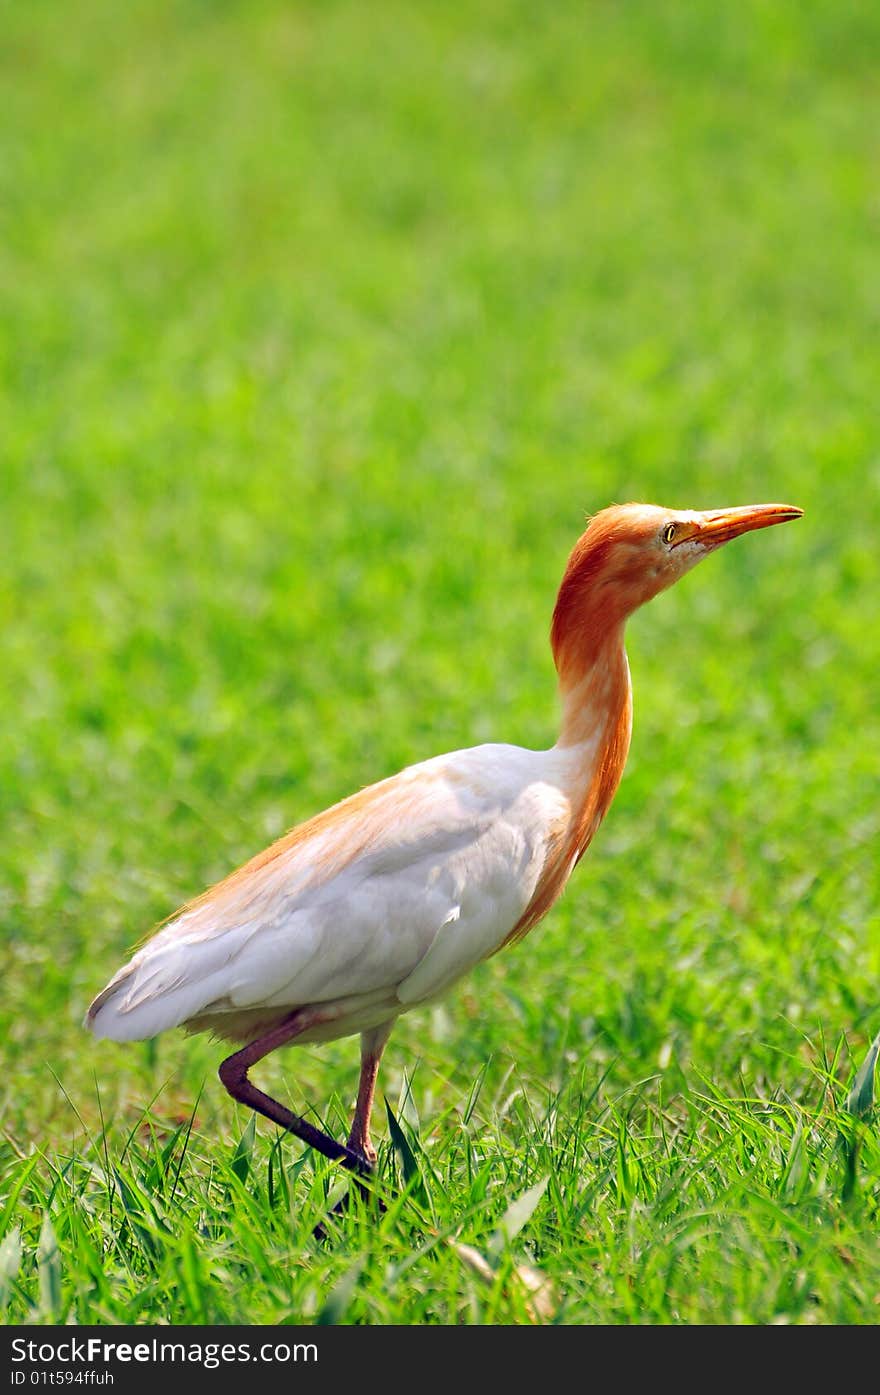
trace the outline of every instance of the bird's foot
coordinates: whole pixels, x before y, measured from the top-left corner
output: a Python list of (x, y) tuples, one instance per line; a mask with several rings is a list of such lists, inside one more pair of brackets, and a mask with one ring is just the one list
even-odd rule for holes
[(347, 1151), (361, 1160), (362, 1167), (355, 1169), (370, 1175), (375, 1172), (378, 1158), (378, 1154), (368, 1135), (357, 1134), (353, 1131), (349, 1136), (346, 1145)]

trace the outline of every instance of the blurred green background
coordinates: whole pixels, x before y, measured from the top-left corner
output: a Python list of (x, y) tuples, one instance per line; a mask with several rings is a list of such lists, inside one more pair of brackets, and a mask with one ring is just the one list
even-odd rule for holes
[[(150, 925), (289, 826), (362, 785), (439, 751), (489, 740), (552, 745), (557, 717), (547, 627), (566, 555), (591, 511), (628, 498), (696, 508), (781, 499), (806, 509), (801, 523), (739, 542), (634, 618), (629, 633), (636, 720), (629, 768), (608, 821), (559, 908), (519, 949), (484, 966), (442, 1008), (402, 1020), (385, 1061), (389, 1095), (418, 1061), (423, 1126), (459, 1107), (483, 1061), (561, 1089), (578, 1063), (624, 1087), (667, 1068), (807, 1097), (814, 1043), (844, 1036), (858, 1055), (880, 1025), (877, 866), (880, 207), (880, 9), (858, 3), (510, 3), (167, 3), (38, 3), (0, 9), (3, 117), (0, 127), (0, 465), (2, 480), (0, 757), (4, 1128), (15, 1155), (82, 1142), (65, 1090), (89, 1125), (102, 1107), (124, 1132), (160, 1085), (159, 1111), (183, 1118), (205, 1079), (198, 1126), (232, 1141), (235, 1117), (213, 1074), (220, 1052), (205, 1039), (123, 1048), (93, 1043), (79, 1027), (87, 1003)], [(352, 1041), (288, 1057), (274, 1069), (317, 1108), (354, 1090), (356, 1050)]]

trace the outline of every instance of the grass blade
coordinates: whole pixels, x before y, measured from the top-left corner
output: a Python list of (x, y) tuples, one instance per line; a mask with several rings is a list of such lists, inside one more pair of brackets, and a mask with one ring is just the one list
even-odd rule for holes
[(430, 1209), (430, 1202), (422, 1174), (412, 1149), (392, 1110), (386, 1096), (385, 1103), (392, 1143), (400, 1158), (405, 1184), (416, 1201), (427, 1209)]
[(365, 1258), (359, 1258), (344, 1274), (331, 1291), (326, 1302), (315, 1319), (316, 1325), (334, 1325), (340, 1322), (350, 1304), (366, 1262)]
[(20, 1237), (20, 1228), (16, 1225), (5, 1237), (0, 1245), (0, 1312), (4, 1312), (11, 1292), (13, 1283), (19, 1271), (22, 1251)]
[(876, 1065), (880, 1048), (880, 1033), (874, 1039), (860, 1068), (847, 1098), (845, 1106), (848, 1112), (858, 1118), (865, 1118), (871, 1113), (874, 1103)]
[(232, 1160), (231, 1167), (233, 1172), (241, 1183), (245, 1183), (250, 1172), (255, 1140), (256, 1115), (252, 1114), (237, 1146)]
[(44, 1217), (36, 1254), (39, 1287), (40, 1309), (44, 1315), (57, 1318), (60, 1314), (61, 1304), (61, 1260), (57, 1237), (48, 1211)]
[(529, 1221), (546, 1191), (549, 1181), (549, 1174), (526, 1191), (510, 1205), (503, 1215), (489, 1243), (489, 1253), (497, 1257), (504, 1247), (514, 1239)]

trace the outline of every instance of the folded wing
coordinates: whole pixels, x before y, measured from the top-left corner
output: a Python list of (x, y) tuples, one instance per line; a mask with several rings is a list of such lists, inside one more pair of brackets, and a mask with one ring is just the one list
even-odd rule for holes
[(373, 995), (396, 1005), (389, 1015), (432, 997), (499, 946), (528, 903), (549, 853), (557, 844), (568, 815), (568, 801), (547, 765), (549, 755), (506, 746), (484, 746), (427, 761), (366, 789), (303, 824), (185, 908), (140, 949), (91, 1005), (88, 1021), (95, 1034), (118, 1040), (140, 1039), (177, 1025), (213, 1026), (222, 1034), (225, 1022), (254, 1009), (283, 1012), (307, 1005), (337, 1003)]

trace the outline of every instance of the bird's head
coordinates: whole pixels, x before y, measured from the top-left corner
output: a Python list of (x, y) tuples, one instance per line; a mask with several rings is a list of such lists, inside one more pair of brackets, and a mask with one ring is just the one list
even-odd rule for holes
[(619, 627), (634, 610), (668, 587), (718, 547), (745, 533), (800, 517), (803, 510), (787, 504), (766, 504), (702, 511), (679, 510), (638, 503), (612, 506), (595, 515), (571, 553), (557, 598), (551, 637), (556, 665), (562, 675), (574, 657), (600, 641), (603, 635)]

